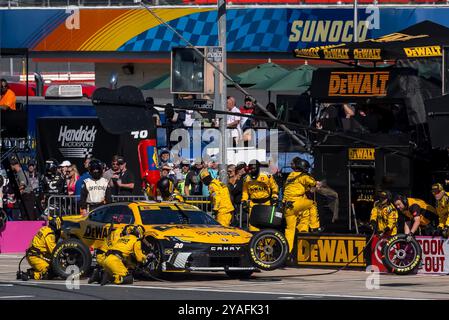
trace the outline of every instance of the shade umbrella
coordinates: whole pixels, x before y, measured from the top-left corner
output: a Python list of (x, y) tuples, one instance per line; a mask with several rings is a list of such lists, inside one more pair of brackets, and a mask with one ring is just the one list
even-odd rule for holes
[(263, 89), (269, 91), (294, 91), (298, 94), (302, 94), (304, 92), (310, 87), (312, 79), (313, 72), (317, 69), (313, 67), (306, 64), (298, 67), (283, 75), (278, 76), (274, 78), (266, 80), (249, 88), (254, 89)]
[(251, 69), (237, 75), (240, 79), (239, 84), (242, 85), (254, 85), (270, 79), (275, 78), (284, 74), (288, 73), (288, 70), (282, 67), (277, 64), (270, 62), (263, 64), (259, 65)]
[(149, 82), (140, 87), (141, 90), (156, 90), (169, 89), (170, 87), (170, 74), (164, 74), (164, 75)]

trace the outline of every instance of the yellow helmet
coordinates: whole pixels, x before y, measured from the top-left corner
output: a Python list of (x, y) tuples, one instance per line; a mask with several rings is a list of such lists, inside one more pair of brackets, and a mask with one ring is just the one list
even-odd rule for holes
[(443, 184), (437, 183), (432, 185), (432, 192), (433, 194), (437, 194), (441, 192), (442, 191), (444, 191), (444, 189), (442, 185)]
[(61, 217), (57, 216), (49, 216), (48, 221), (48, 226), (54, 230), (55, 231), (60, 231), (62, 228), (62, 223), (63, 221)]
[(208, 177), (209, 176), (210, 176), (209, 170), (206, 168), (205, 168), (201, 170), (200, 173), (200, 179), (202, 180)]

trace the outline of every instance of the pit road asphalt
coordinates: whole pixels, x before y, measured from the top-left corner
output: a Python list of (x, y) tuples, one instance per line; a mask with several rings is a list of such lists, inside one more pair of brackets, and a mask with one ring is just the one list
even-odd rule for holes
[[(97, 284), (87, 284), (87, 280), (83, 279), (79, 281), (79, 288), (68, 288), (65, 281), (61, 280), (27, 281), (16, 280), (16, 273), (21, 256), (17, 255), (3, 254), (0, 258), (0, 300), (56, 300), (147, 300), (260, 300), (307, 300), (364, 299), (369, 300), (438, 299), (449, 299), (449, 275), (416, 275), (400, 276), (389, 274), (379, 274), (378, 289), (370, 289), (366, 288), (375, 286), (377, 281), (373, 281), (373, 273), (368, 273), (363, 270), (343, 270), (333, 274), (325, 274), (334, 271), (329, 269), (295, 268), (291, 267), (268, 272), (255, 273), (250, 280), (235, 280), (228, 278), (224, 272), (200, 272), (184, 274), (172, 274), (160, 280), (136, 281), (131, 285), (124, 285), (120, 286), (112, 285), (101, 286)], [(25, 260), (22, 264), (22, 270), (26, 270), (28, 266)]]

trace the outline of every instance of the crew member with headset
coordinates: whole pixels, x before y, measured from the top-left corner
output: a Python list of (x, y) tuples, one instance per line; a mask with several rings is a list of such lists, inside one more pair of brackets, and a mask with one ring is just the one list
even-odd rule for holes
[(92, 210), (101, 205), (111, 202), (111, 191), (108, 180), (102, 177), (103, 173), (103, 165), (100, 161), (96, 159), (92, 159), (89, 163), (89, 168), (90, 178), (85, 179), (82, 186), (80, 198), (80, 210), (82, 215), (85, 215)]
[(316, 203), (312, 200), (308, 198), (306, 193), (316, 187), (316, 180), (308, 174), (308, 169), (310, 168), (310, 164), (305, 160), (298, 157), (292, 158), (291, 167), (293, 171), (288, 176), (284, 186), (283, 204), (285, 209), (285, 213), (286, 225), (285, 234), (289, 247), (289, 251), (292, 251), (294, 243), (295, 229), (298, 229), (298, 232), (308, 232), (310, 227), (310, 231), (317, 232), (320, 226)]
[(400, 219), (405, 219), (404, 228), (404, 233), (413, 236), (417, 232), (420, 227), (421, 233), (425, 235), (434, 235), (433, 222), (438, 222), (438, 217), (435, 208), (424, 201), (420, 199), (414, 198), (410, 198), (400, 194), (399, 194), (394, 197), (393, 203), (399, 213), (401, 213)]
[(128, 266), (132, 265), (134, 261), (141, 264), (144, 264), (151, 258), (146, 256), (142, 250), (141, 244), (142, 238), (143, 240), (145, 230), (140, 224), (135, 226), (132, 226), (127, 229), (128, 234), (121, 237), (110, 247), (106, 253), (106, 257), (103, 263), (105, 271), (101, 281), (101, 285), (104, 285), (110, 282), (117, 284), (133, 284), (133, 278), (132, 273), (129, 273)]
[(46, 203), (49, 197), (53, 195), (65, 195), (67, 189), (66, 185), (66, 181), (62, 175), (58, 173), (58, 169), (59, 165), (55, 159), (50, 159), (45, 162), (45, 174), (41, 178), (39, 182), (40, 185), (39, 188), (41, 192), (40, 199), (42, 209), (46, 209)]
[[(254, 205), (277, 205), (279, 189), (272, 175), (266, 173), (260, 172), (260, 162), (257, 160), (251, 160), (248, 166), (248, 173), (243, 182), (242, 203), (243, 209), (249, 210), (249, 216), (251, 215), (251, 211)], [(259, 231), (259, 229), (249, 224), (249, 231)]]
[(208, 188), (212, 204), (212, 209), (215, 214), (217, 222), (219, 222), (222, 226), (229, 227), (231, 223), (233, 217), (234, 209), (229, 191), (226, 185), (217, 179), (213, 179), (208, 169), (207, 168), (200, 170), (200, 178), (203, 184), (207, 186)]
[(31, 278), (35, 280), (48, 279), (49, 275), (51, 259), (54, 250), (61, 233), (62, 223), (62, 218), (58, 216), (49, 216), (48, 221), (48, 225), (41, 228), (33, 238), (29, 247), (26, 251), (26, 258), (31, 268), (27, 270), (28, 271), (17, 275), (17, 278), (26, 281)]
[(370, 217), (370, 225), (374, 232), (385, 235), (392, 236), (397, 235), (397, 230), (398, 212), (396, 208), (392, 202), (392, 193), (386, 190), (382, 190), (378, 192), (378, 200), (374, 202), (374, 205)]
[(163, 201), (173, 201), (184, 202), (183, 198), (179, 192), (175, 187), (175, 185), (172, 180), (168, 177), (163, 177), (158, 181), (157, 186), (157, 199)]
[(449, 234), (449, 193), (444, 190), (443, 186), (439, 183), (432, 185), (432, 193), (436, 201), (436, 211), (438, 215), (439, 219), (438, 228), (438, 233), (445, 238), (448, 238)]

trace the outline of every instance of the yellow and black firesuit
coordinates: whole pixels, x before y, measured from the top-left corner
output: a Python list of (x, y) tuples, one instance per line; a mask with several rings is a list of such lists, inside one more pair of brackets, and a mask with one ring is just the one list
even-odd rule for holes
[(228, 187), (223, 183), (217, 179), (212, 179), (211, 175), (207, 169), (203, 169), (200, 173), (200, 178), (202, 182), (207, 186), (209, 191), (212, 204), (212, 209), (216, 216), (216, 219), (222, 226), (229, 227), (231, 223), (235, 209), (232, 203), (230, 193)]
[(308, 232), (310, 226), (310, 231), (317, 231), (320, 225), (316, 203), (312, 200), (308, 199), (306, 192), (316, 186), (316, 180), (307, 173), (310, 166), (308, 162), (296, 156), (292, 161), (291, 166), (293, 170), (289, 175), (284, 185), (283, 203), (285, 210), (286, 227), (285, 234), (289, 247), (289, 251), (291, 252), (294, 244), (295, 230), (296, 229), (300, 232)]
[(184, 202), (184, 198), (182, 196), (176, 188), (173, 182), (170, 178), (166, 177), (163, 177), (158, 181), (157, 186), (157, 191), (158, 197), (159, 197), (164, 201), (173, 201)]
[(439, 219), (438, 228), (441, 235), (446, 238), (449, 236), (449, 193), (445, 191), (441, 184), (437, 183), (432, 186), (432, 192), (436, 200), (436, 211)]
[(92, 274), (88, 279), (88, 283), (99, 282), (101, 281), (102, 270), (104, 269), (104, 262), (106, 258), (106, 254), (120, 238), (121, 237), (127, 235), (130, 231), (133, 226), (129, 225), (124, 228), (120, 227), (116, 227), (112, 224), (104, 226), (109, 229), (108, 234), (104, 240), (102, 245), (97, 249), (95, 253), (96, 261), (98, 266), (94, 270)]
[(26, 259), (31, 267), (26, 274), (22, 275), (22, 280), (27, 280), (30, 278), (37, 280), (48, 279), (51, 263), (51, 257), (61, 233), (62, 219), (58, 216), (49, 217), (48, 225), (41, 228), (33, 238), (29, 247), (26, 252)]
[[(420, 228), (422, 233), (428, 235), (433, 235), (432, 225), (432, 221), (438, 220), (438, 216), (435, 208), (427, 203), (423, 200), (415, 198), (409, 198), (405, 196), (401, 195), (397, 195), (393, 202), (398, 212), (402, 214), (402, 216), (399, 216), (404, 218), (406, 223), (411, 223), (409, 228), (411, 233), (415, 233), (418, 227)], [(419, 219), (419, 226), (416, 222), (416, 226), (414, 221), (418, 221), (417, 216)]]
[(374, 231), (385, 235), (392, 236), (397, 234), (397, 230), (398, 212), (395, 207), (392, 203), (392, 194), (388, 191), (379, 191), (378, 196), (379, 200), (375, 201), (370, 217), (370, 223)]
[(144, 228), (139, 225), (133, 227), (129, 232), (129, 234), (121, 237), (110, 247), (106, 254), (106, 257), (103, 262), (105, 272), (102, 279), (101, 284), (104, 285), (111, 281), (115, 284), (129, 284), (133, 283), (133, 278), (131, 273), (129, 272), (128, 267), (134, 265), (135, 262), (142, 264), (146, 263), (147, 258), (142, 249), (141, 244), (144, 234)]
[[(242, 204), (249, 212), (249, 218), (254, 205), (270, 205), (277, 204), (279, 191), (278, 186), (272, 175), (260, 172), (260, 162), (256, 160), (251, 160), (248, 166), (249, 170), (248, 174), (245, 178), (243, 183), (242, 200)], [(249, 224), (249, 231), (259, 231), (259, 229)]]

